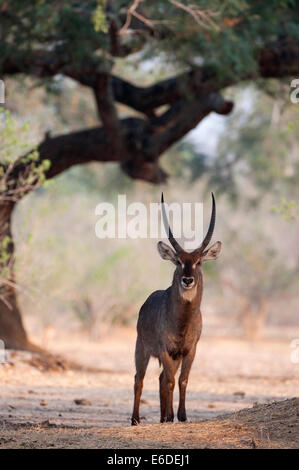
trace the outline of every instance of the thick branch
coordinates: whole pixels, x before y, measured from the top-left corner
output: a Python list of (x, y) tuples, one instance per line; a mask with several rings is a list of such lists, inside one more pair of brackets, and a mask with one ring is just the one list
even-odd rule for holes
[(115, 156), (114, 158), (119, 158), (120, 153), (125, 152), (125, 141), (123, 137), (122, 127), (117, 115), (111, 83), (111, 78), (109, 74), (98, 74), (97, 81), (94, 90), (95, 97), (100, 118), (106, 131), (107, 136), (109, 140), (111, 151)]
[(234, 103), (224, 100), (220, 94), (212, 93), (208, 95), (200, 97), (198, 101), (182, 100), (173, 104), (168, 110), (159, 117), (151, 120), (146, 133), (144, 133), (142, 141), (140, 143), (140, 151), (131, 156), (131, 158), (122, 162), (122, 167), (132, 178), (142, 178), (143, 171), (146, 171), (148, 164), (158, 162), (159, 156), (172, 145), (185, 135), (212, 111), (222, 114), (228, 114), (232, 109)]
[[(157, 108), (166, 104), (171, 104), (183, 98), (196, 96), (196, 101), (201, 95), (219, 91), (227, 86), (231, 86), (241, 81), (255, 78), (250, 75), (238, 76), (233, 77), (224, 75), (224, 78), (219, 77), (218, 71), (209, 67), (203, 67), (169, 79), (161, 81), (151, 86), (144, 88), (136, 86), (117, 77), (112, 77), (112, 84), (116, 100), (143, 113), (147, 113)], [(264, 78), (279, 78), (299, 75), (299, 43), (287, 41), (276, 43), (264, 48), (259, 51), (258, 67), (260, 76)]]
[[(161, 116), (151, 121), (135, 118), (129, 118), (119, 121), (121, 128), (121, 135), (125, 143), (119, 152), (115, 153), (115, 148), (112, 144), (106, 128), (102, 127), (72, 133), (52, 138), (46, 138), (38, 147), (40, 161), (46, 159), (50, 161), (51, 165), (45, 176), (51, 179), (74, 165), (95, 162), (119, 161), (126, 172), (133, 178), (139, 178), (154, 183), (165, 181), (167, 175), (158, 165), (159, 156), (168, 148), (190, 130), (210, 112), (214, 111), (224, 114), (228, 113), (232, 107), (232, 103), (224, 101), (220, 95), (212, 94), (202, 98), (196, 103), (185, 100), (175, 104)], [(10, 177), (16, 187), (26, 168), (26, 164), (21, 157), (11, 172)]]
[[(123, 152), (116, 155), (111, 147), (107, 133), (104, 127), (97, 127), (92, 129), (74, 132), (68, 134), (50, 138), (48, 137), (38, 146), (39, 160), (37, 164), (43, 160), (49, 160), (51, 165), (45, 174), (46, 178), (53, 178), (74, 165), (83, 164), (93, 162), (100, 162), (123, 161), (133, 159), (142, 152), (143, 148), (142, 144), (144, 136), (148, 134), (149, 128), (148, 122), (142, 119), (132, 118), (128, 118), (120, 121), (124, 138), (127, 143)], [(26, 168), (27, 163), (24, 163), (24, 158), (19, 158), (10, 174), (10, 179), (16, 187)], [(158, 182), (153, 174), (151, 179), (149, 175), (143, 174), (142, 179), (153, 182)]]
[(299, 72), (299, 42), (294, 42), (296, 41), (286, 39), (275, 43), (268, 47), (262, 48), (259, 54), (258, 62), (260, 75), (265, 78), (281, 78), (291, 76), (298, 76)]
[(233, 102), (224, 100), (222, 96), (218, 93), (211, 93), (202, 97), (196, 101), (181, 100), (172, 105), (163, 115), (157, 118), (152, 121), (152, 141), (151, 150), (154, 155), (160, 155), (168, 148), (185, 135), (191, 130), (212, 111), (222, 115), (229, 114), (233, 107)]
[[(115, 100), (149, 116), (157, 108), (166, 104), (171, 104), (189, 95), (199, 96), (204, 93), (216, 92), (224, 88), (235, 84), (241, 81), (257, 78), (249, 74), (242, 76), (236, 75), (232, 77), (207, 66), (203, 67), (169, 79), (161, 81), (149, 87), (138, 87), (118, 77), (111, 77), (111, 84)], [(21, 62), (14, 62), (11, 58), (7, 58), (2, 65), (1, 72), (5, 75), (10, 75), (21, 73), (42, 77), (55, 75), (61, 73), (74, 79), (84, 85), (95, 89), (97, 85), (97, 79), (99, 72), (99, 64), (91, 62), (86, 62), (75, 69), (58, 53), (47, 53), (43, 51), (35, 51), (23, 58)], [(266, 78), (280, 78), (290, 76), (295, 76), (299, 74), (299, 43), (284, 40), (257, 50), (259, 75)]]
[[(49, 159), (52, 164), (46, 177), (53, 177), (73, 165), (95, 161), (120, 161), (124, 170), (133, 178), (139, 178), (156, 183), (164, 180), (166, 176), (158, 166), (158, 158), (168, 148), (192, 129), (206, 116), (212, 111), (222, 114), (228, 114), (232, 108), (232, 103), (224, 101), (217, 90), (245, 79), (254, 78), (249, 76), (217, 79), (217, 72), (213, 69), (206, 67), (155, 84), (146, 88), (137, 87), (117, 77), (107, 78), (104, 84), (98, 79), (105, 76), (94, 71), (94, 64), (87, 63), (83, 69), (74, 71), (67, 65), (63, 66), (61, 72), (94, 89), (100, 114), (105, 127), (73, 133), (47, 140), (40, 145), (39, 150), (42, 159)], [(299, 72), (299, 44), (282, 42), (262, 51), (259, 55), (260, 75), (267, 77), (280, 77)], [(115, 100), (132, 107), (147, 114), (151, 118), (147, 120), (134, 118), (118, 121), (113, 102), (113, 95)], [(42, 74), (54, 75), (58, 72), (54, 54), (46, 58), (37, 53)], [(170, 104), (169, 109), (159, 117), (155, 117), (151, 111), (164, 104)], [(9, 73), (16, 73), (21, 70), (7, 59), (3, 68)], [(22, 63), (28, 68), (28, 72), (37, 74), (38, 67), (34, 69), (34, 63), (29, 65), (28, 58)], [(16, 172), (23, 169), (20, 161), (16, 167)]]

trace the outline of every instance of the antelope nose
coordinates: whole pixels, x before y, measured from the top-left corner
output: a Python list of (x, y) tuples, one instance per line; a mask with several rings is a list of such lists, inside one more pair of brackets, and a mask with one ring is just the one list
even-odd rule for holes
[(182, 277), (182, 281), (186, 286), (190, 286), (194, 281), (194, 277)]

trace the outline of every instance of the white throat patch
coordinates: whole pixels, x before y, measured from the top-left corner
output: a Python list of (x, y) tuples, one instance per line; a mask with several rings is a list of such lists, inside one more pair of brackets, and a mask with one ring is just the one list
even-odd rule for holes
[(180, 295), (183, 300), (189, 302), (190, 302), (195, 298), (197, 289), (196, 290), (196, 286), (195, 286), (190, 289), (184, 289), (180, 284), (179, 289)]

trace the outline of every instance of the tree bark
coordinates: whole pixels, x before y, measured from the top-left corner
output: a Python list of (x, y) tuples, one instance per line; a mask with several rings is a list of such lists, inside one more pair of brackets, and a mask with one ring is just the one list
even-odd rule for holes
[(0, 241), (0, 278), (0, 299), (0, 339), (4, 341), (5, 348), (10, 349), (29, 349), (36, 350), (35, 346), (30, 343), (24, 328), (17, 300), (13, 268), (14, 262), (14, 245), (12, 237), (11, 224), (12, 214), (14, 203), (8, 202), (0, 204), (0, 218), (1, 222)]

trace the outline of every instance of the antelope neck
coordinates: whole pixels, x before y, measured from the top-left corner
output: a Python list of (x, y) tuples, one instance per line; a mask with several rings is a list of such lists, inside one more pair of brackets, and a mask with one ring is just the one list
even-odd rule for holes
[(197, 284), (192, 289), (188, 289), (184, 290), (180, 285), (178, 279), (174, 279), (171, 288), (170, 300), (172, 309), (176, 317), (187, 317), (199, 310), (201, 302), (202, 292), (202, 287)]

